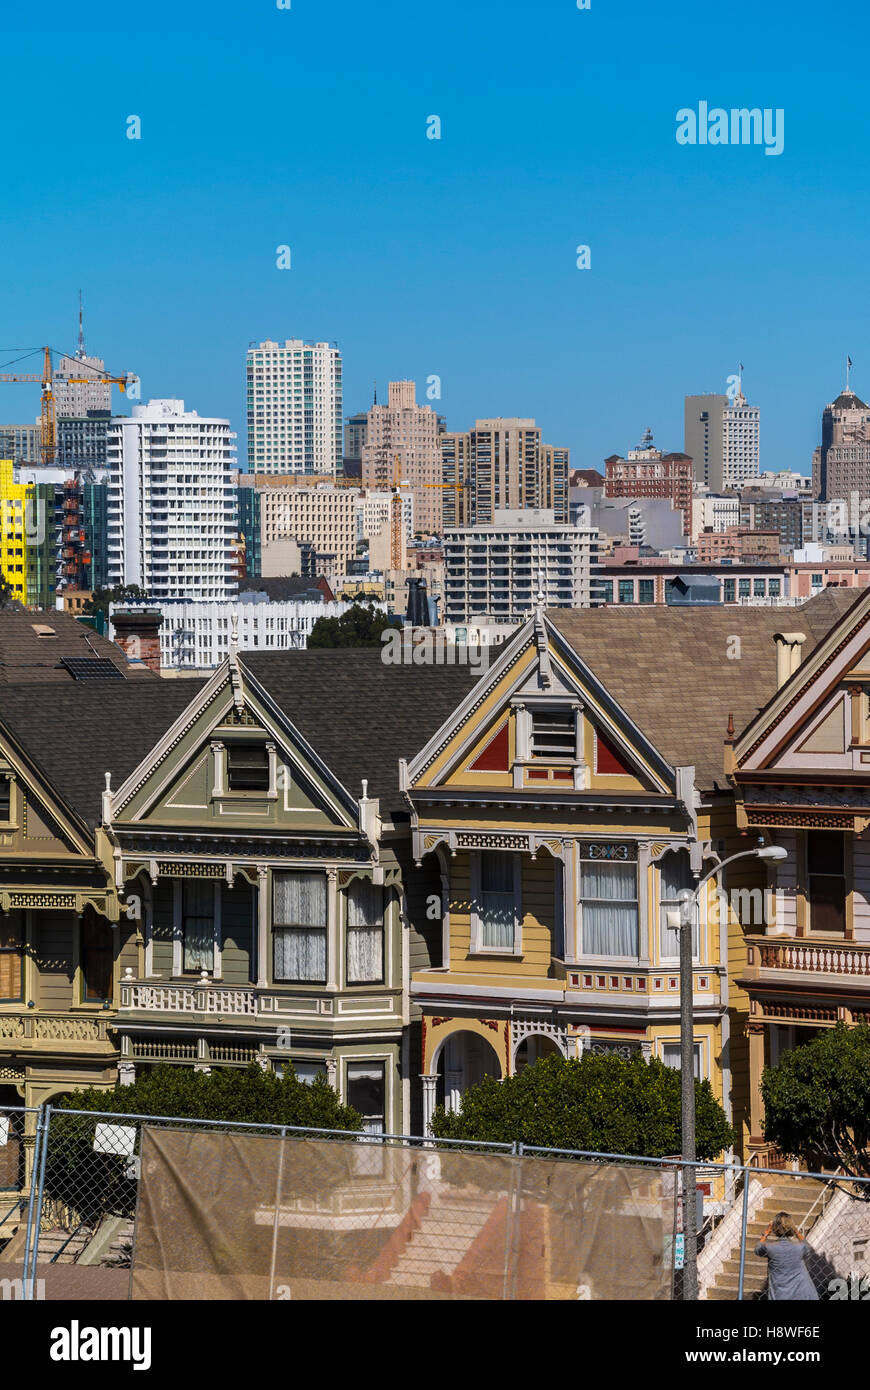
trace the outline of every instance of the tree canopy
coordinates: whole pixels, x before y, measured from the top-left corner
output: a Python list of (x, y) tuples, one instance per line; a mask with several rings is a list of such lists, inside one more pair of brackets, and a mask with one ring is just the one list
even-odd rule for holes
[[(655, 1059), (646, 1060), (639, 1054), (628, 1059), (613, 1055), (596, 1055), (588, 1052), (580, 1059), (567, 1059), (556, 1053), (543, 1058), (501, 1082), (489, 1077), (465, 1091), (456, 1114), (437, 1106), (432, 1123), (432, 1133), (439, 1137), (522, 1143), (533, 1146), (659, 1157), (678, 1154), (681, 1146), (681, 1101), (680, 1072)], [(733, 1132), (708, 1080), (695, 1083), (697, 1154), (700, 1159), (713, 1159), (733, 1143)]]
[(842, 1167), (849, 1175), (870, 1176), (870, 1029), (865, 1022), (852, 1026), (841, 1023), (820, 1032), (814, 1039), (784, 1054), (776, 1066), (764, 1069), (761, 1086), (765, 1110), (764, 1137), (785, 1154), (802, 1160), (812, 1169)]
[(339, 618), (321, 617), (316, 620), (308, 641), (309, 648), (345, 648), (378, 647), (382, 646), (381, 633), (392, 627), (401, 626), (401, 621), (375, 609), (372, 604), (364, 605), (356, 603)]

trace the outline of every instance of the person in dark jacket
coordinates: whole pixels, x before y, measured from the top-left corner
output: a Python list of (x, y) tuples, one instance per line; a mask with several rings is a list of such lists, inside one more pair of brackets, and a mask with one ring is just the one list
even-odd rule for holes
[(768, 1299), (779, 1301), (801, 1301), (818, 1300), (818, 1295), (805, 1265), (809, 1248), (787, 1212), (781, 1211), (775, 1217), (756, 1248), (756, 1254), (769, 1260)]

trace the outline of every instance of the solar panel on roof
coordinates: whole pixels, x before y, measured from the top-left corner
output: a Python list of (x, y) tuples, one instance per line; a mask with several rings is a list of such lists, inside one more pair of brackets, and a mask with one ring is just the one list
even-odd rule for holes
[(123, 679), (122, 674), (114, 664), (106, 658), (86, 657), (62, 657), (60, 664), (68, 670), (73, 679), (78, 680), (105, 679)]

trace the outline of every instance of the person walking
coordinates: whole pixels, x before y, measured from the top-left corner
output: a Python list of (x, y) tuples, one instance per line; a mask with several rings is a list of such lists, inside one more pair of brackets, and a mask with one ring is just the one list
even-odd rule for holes
[(818, 1295), (805, 1264), (809, 1248), (788, 1212), (780, 1211), (769, 1225), (756, 1249), (756, 1254), (769, 1260), (768, 1299), (779, 1301), (818, 1301)]

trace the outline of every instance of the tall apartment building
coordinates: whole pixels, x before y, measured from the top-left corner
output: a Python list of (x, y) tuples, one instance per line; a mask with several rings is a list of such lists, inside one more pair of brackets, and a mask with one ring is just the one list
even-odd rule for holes
[(558, 523), (568, 522), (569, 498), (570, 451), (567, 447), (544, 445), (534, 419), (522, 418), (477, 419), (473, 429), (467, 432), (445, 432), (441, 438), (441, 481), (449, 486), (443, 487), (443, 527), (490, 525), (497, 510), (551, 509)]
[(622, 497), (638, 499), (649, 497), (668, 498), (674, 507), (683, 513), (683, 535), (691, 536), (692, 520), (693, 473), (692, 459), (685, 454), (673, 452), (665, 454), (654, 447), (651, 431), (647, 429), (639, 446), (627, 452), (627, 458), (613, 454), (605, 460), (605, 497)]
[(440, 534), (442, 519), (441, 457), (439, 443), (439, 418), (430, 406), (417, 406), (416, 401), (416, 386), (414, 381), (389, 382), (387, 405), (374, 404), (368, 412), (364, 443), (361, 447), (361, 482), (364, 487), (386, 490), (395, 482), (406, 483), (412, 494), (417, 529), (426, 534)]
[(344, 458), (360, 462), (362, 458), (362, 449), (366, 442), (368, 418), (368, 412), (364, 411), (347, 417), (344, 428)]
[(247, 354), (247, 383), (248, 471), (269, 474), (289, 473), (338, 475), (342, 470), (342, 364), (339, 349), (324, 342), (311, 344), (298, 340), (286, 340), (283, 345), (271, 340), (249, 346)]
[(444, 564), (445, 568), (443, 622), (462, 623), (475, 620), (494, 623), (517, 623), (532, 611), (541, 589), (545, 607), (583, 608), (591, 606), (593, 573), (597, 570), (598, 531), (579, 521), (574, 524), (557, 522), (553, 509), (498, 509), (492, 523), (453, 529), (444, 535)]
[(235, 437), (226, 419), (202, 417), (185, 409), (182, 400), (162, 399), (134, 407), (131, 416), (112, 418), (107, 443), (107, 461), (110, 472), (107, 511), (109, 584), (139, 585), (153, 602), (166, 598), (226, 599), (236, 595), (235, 546), (238, 530), (237, 495), (234, 480)]
[(822, 442), (814, 452), (812, 461), (813, 497), (819, 500), (848, 502), (853, 491), (862, 499), (870, 496), (870, 407), (848, 388), (824, 408), (822, 419)]
[(758, 475), (760, 454), (760, 408), (748, 405), (741, 386), (732, 401), (727, 395), (711, 393), (686, 397), (684, 405), (684, 452), (694, 463), (696, 482), (706, 484), (713, 492), (739, 486), (747, 479)]

